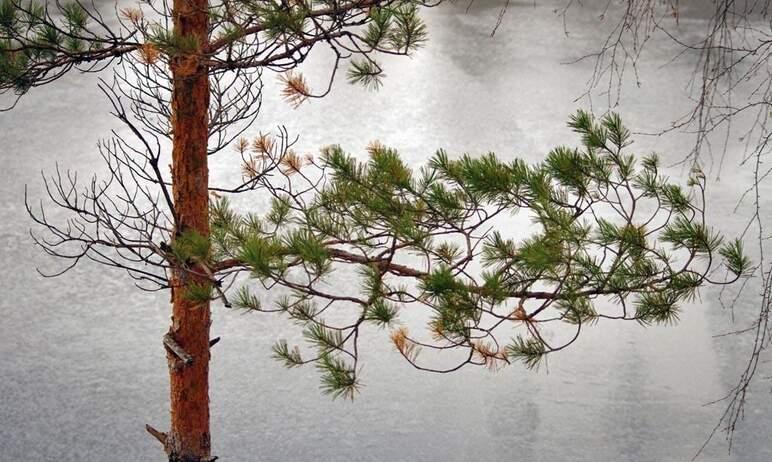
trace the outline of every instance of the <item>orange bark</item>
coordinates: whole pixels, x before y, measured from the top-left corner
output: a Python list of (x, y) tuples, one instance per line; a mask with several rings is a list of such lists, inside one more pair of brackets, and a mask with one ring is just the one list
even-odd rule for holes
[[(210, 460), (209, 402), (208, 389), (210, 304), (186, 300), (184, 287), (194, 282), (202, 282), (202, 278), (177, 268), (172, 275), (172, 324), (168, 334), (193, 360), (191, 364), (184, 364), (173, 352), (168, 351), (171, 397), (171, 427), (165, 443), (170, 462), (202, 462)], [(207, 68), (200, 63), (196, 53), (172, 57), (170, 65), (173, 78), (172, 109), (172, 126), (173, 136), (172, 169), (173, 194), (176, 216), (176, 232), (194, 231), (203, 236), (209, 236), (208, 206), (208, 174), (207, 155), (209, 90)], [(184, 37), (196, 36), (200, 50), (205, 46), (208, 33), (207, 0), (173, 0), (175, 34)]]

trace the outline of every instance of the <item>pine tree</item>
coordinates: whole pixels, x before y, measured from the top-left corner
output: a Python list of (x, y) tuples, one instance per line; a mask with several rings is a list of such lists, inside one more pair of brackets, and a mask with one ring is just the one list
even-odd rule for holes
[[(45, 6), (18, 0), (0, 0), (0, 89), (22, 95), (32, 88), (55, 81), (73, 68), (95, 73), (110, 68), (114, 78), (100, 84), (132, 138), (116, 134), (99, 145), (109, 171), (108, 179), (80, 184), (74, 174), (58, 172), (44, 182), (52, 202), (72, 214), (64, 224), (50, 221), (42, 208), (27, 211), (47, 234), (36, 241), (48, 254), (70, 260), (62, 273), (85, 258), (127, 271), (141, 289), (170, 289), (173, 321), (163, 341), (168, 357), (171, 388), (171, 426), (168, 432), (147, 428), (162, 443), (170, 461), (214, 461), (210, 451), (208, 380), (210, 306), (217, 299), (226, 307), (284, 313), (300, 325), (311, 350), (279, 341), (272, 353), (289, 367), (313, 363), (321, 373), (322, 390), (334, 397), (353, 398), (359, 386), (360, 328), (369, 324), (390, 329), (393, 345), (415, 368), (446, 373), (469, 364), (496, 368), (517, 360), (533, 368), (547, 355), (571, 345), (583, 326), (604, 318), (635, 320), (643, 324), (675, 322), (680, 302), (691, 299), (703, 283), (729, 283), (746, 274), (750, 266), (739, 241), (726, 242), (706, 224), (703, 200), (704, 176), (695, 170), (688, 192), (664, 178), (655, 155), (639, 160), (626, 152), (630, 135), (616, 115), (597, 120), (581, 111), (569, 123), (582, 138), (582, 148), (556, 147), (541, 164), (504, 163), (494, 155), (453, 158), (441, 150), (418, 172), (407, 167), (396, 151), (374, 142), (365, 164), (335, 146), (324, 148), (319, 159), (296, 155), (289, 133), (242, 138), (260, 107), (263, 72), (279, 72), (287, 101), (295, 106), (327, 92), (314, 93), (298, 68), (314, 47), (322, 46), (334, 52), (328, 89), (341, 62), (348, 62), (347, 80), (376, 89), (384, 74), (377, 53), (409, 55), (427, 39), (418, 8), (432, 2), (410, 0), (228, 0), (217, 4), (201, 0), (152, 1), (120, 10), (117, 29), (97, 11), (78, 2)], [(241, 157), (243, 177), (230, 185), (212, 185), (208, 178), (209, 158), (234, 145)], [(263, 215), (232, 209), (228, 196), (254, 191), (271, 197), (271, 209)], [(415, 336), (398, 323), (399, 311), (407, 306), (425, 307), (427, 336)], [(351, 288), (329, 288), (329, 274), (349, 268), (356, 270), (360, 284)], [(509, 235), (503, 233), (502, 216), (526, 212), (534, 225)], [(419, 360), (420, 351), (456, 355), (452, 366), (433, 366)], [(559, 344), (542, 334), (550, 324), (568, 325)], [(720, 263), (731, 273), (728, 279), (713, 278)], [(171, 172), (164, 173), (170, 151)]]
[[(211, 461), (210, 448), (208, 381), (210, 302), (190, 296), (203, 293), (216, 277), (209, 271), (209, 193), (217, 188), (208, 181), (209, 157), (224, 150), (254, 118), (261, 104), (261, 74), (266, 71), (282, 72), (287, 100), (296, 105), (327, 92), (314, 93), (296, 69), (314, 48), (324, 47), (333, 51), (330, 86), (341, 61), (349, 62), (348, 80), (377, 88), (384, 73), (375, 56), (379, 53), (408, 55), (424, 42), (427, 32), (419, 16), (420, 0), (153, 0), (119, 10), (117, 27), (94, 6), (75, 0), (56, 4), (24, 0), (0, 0), (0, 90), (21, 96), (33, 88), (53, 82), (73, 69), (94, 73), (113, 67), (114, 77), (100, 85), (114, 106), (114, 113), (134, 135), (132, 141), (117, 135), (99, 145), (112, 175), (105, 182), (92, 181), (82, 193), (75, 176), (57, 174), (46, 185), (55, 203), (70, 210), (75, 216), (62, 227), (48, 221), (42, 210), (32, 216), (52, 234), (37, 242), (51, 254), (71, 260), (72, 265), (85, 258), (127, 270), (144, 288), (170, 288), (172, 301), (172, 324), (164, 340), (168, 355), (171, 386), (171, 429), (167, 434), (147, 427), (164, 445), (170, 461)], [(253, 178), (230, 190), (234, 192), (253, 190), (259, 184)], [(171, 143), (171, 174), (167, 176), (163, 159)]]

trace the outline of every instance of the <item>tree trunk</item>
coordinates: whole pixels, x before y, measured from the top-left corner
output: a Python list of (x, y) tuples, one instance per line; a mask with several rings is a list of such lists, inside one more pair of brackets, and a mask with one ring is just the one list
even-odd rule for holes
[[(168, 335), (193, 361), (184, 361), (169, 348), (167, 354), (169, 362), (171, 401), (171, 426), (165, 445), (171, 462), (202, 462), (210, 460), (209, 402), (208, 389), (210, 303), (193, 302), (185, 298), (185, 287), (192, 283), (206, 282), (205, 271), (196, 271), (191, 272), (176, 268), (172, 273), (172, 323)], [(173, 78), (172, 111), (173, 150), (172, 155), (172, 177), (177, 237), (180, 233), (193, 231), (203, 236), (209, 237), (208, 206), (208, 174), (207, 155), (209, 94), (207, 68), (199, 63), (198, 53), (184, 53), (171, 58), (170, 66)], [(173, 0), (174, 32), (178, 37), (196, 37), (199, 51), (206, 44), (208, 33), (208, 0)]]

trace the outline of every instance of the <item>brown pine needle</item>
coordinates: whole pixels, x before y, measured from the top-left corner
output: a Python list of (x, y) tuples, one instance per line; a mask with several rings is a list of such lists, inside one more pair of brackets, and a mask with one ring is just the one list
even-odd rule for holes
[(260, 133), (253, 141), (252, 146), (253, 151), (258, 155), (263, 156), (268, 156), (273, 152), (275, 145), (274, 139), (268, 135)]
[(119, 10), (119, 14), (136, 26), (140, 23), (143, 18), (143, 14), (141, 10), (136, 8), (127, 7), (129, 8), (124, 8)]
[(234, 147), (236, 151), (240, 153), (240, 154), (244, 154), (248, 148), (249, 146), (249, 142), (248, 138), (240, 137), (236, 142)]
[(140, 56), (140, 59), (144, 64), (151, 65), (155, 64), (160, 58), (160, 52), (157, 47), (151, 43), (144, 43), (137, 50)]
[(303, 158), (297, 154), (292, 150), (288, 150), (282, 158), (281, 163), (284, 168), (284, 173), (290, 175), (295, 173), (299, 173), (304, 164)]
[(474, 341), (472, 345), (475, 355), (483, 362), (486, 367), (492, 371), (497, 371), (502, 367), (509, 362), (505, 354), (494, 347), (489, 343), (478, 341)]
[(391, 332), (391, 340), (392, 342), (400, 353), (411, 362), (415, 362), (416, 359), (420, 350), (417, 345), (408, 339), (408, 331), (406, 327), (403, 326), (396, 329)]
[(259, 175), (260, 171), (259, 169), (258, 160), (251, 156), (245, 160), (242, 166), (242, 175), (245, 180), (251, 180), (255, 178)]
[(522, 321), (528, 320), (528, 316), (526, 311), (525, 311), (524, 307), (521, 302), (510, 316), (510, 318), (515, 320)]
[(386, 149), (384, 145), (379, 141), (375, 140), (370, 142), (366, 148), (366, 149), (368, 153), (371, 157), (375, 156), (376, 154), (385, 150)]
[(282, 96), (292, 107), (296, 109), (311, 96), (311, 91), (305, 79), (301, 73), (292, 71), (289, 71), (279, 76), (280, 81), (283, 83)]

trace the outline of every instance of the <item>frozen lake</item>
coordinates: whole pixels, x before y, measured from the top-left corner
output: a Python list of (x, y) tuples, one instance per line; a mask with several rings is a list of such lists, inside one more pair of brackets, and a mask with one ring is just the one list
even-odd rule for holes
[[(365, 388), (354, 403), (330, 400), (319, 392), (315, 369), (287, 370), (270, 358), (270, 347), (278, 338), (299, 339), (298, 327), (276, 316), (234, 313), (214, 303), (212, 335), (223, 339), (212, 351), (212, 451), (224, 461), (574, 461), (661, 462), (690, 460), (720, 417), (724, 407), (703, 405), (722, 396), (736, 380), (749, 351), (749, 339), (713, 336), (745, 325), (757, 308), (753, 287), (736, 307), (737, 325), (717, 301), (717, 291), (703, 291), (701, 300), (685, 308), (678, 326), (643, 329), (634, 323), (599, 322), (568, 350), (550, 358), (549, 367), (533, 373), (516, 364), (495, 373), (476, 368), (441, 377), (414, 371), (391, 346), (387, 332), (371, 330), (363, 354)], [(13, 112), (0, 114), (0, 243), (2, 268), (0, 314), (0, 460), (59, 461), (162, 460), (161, 448), (144, 430), (145, 422), (164, 429), (168, 424), (167, 369), (161, 338), (168, 326), (168, 296), (138, 293), (124, 274), (85, 264), (59, 279), (41, 279), (34, 269), (56, 265), (32, 245), (23, 200), (24, 185), (29, 184), (32, 197), (42, 197), (39, 170), (52, 170), (55, 162), (86, 174), (100, 165), (95, 142), (117, 126), (93, 76), (73, 76), (30, 93)], [(442, 146), (452, 153), (494, 151), (504, 158), (519, 156), (535, 163), (553, 146), (579, 142), (565, 126), (568, 115), (588, 103), (579, 99), (592, 70), (592, 62), (563, 65), (601, 45), (596, 8), (575, 8), (567, 37), (552, 5), (514, 4), (494, 38), (489, 37), (501, 2), (481, 0), (466, 14), (466, 1), (427, 12), (430, 41), (414, 58), (387, 60), (385, 87), (375, 94), (339, 81), (330, 95), (292, 110), (281, 98), (274, 76), (267, 73), (262, 114), (251, 135), (282, 125), (300, 137), (299, 152), (313, 152), (333, 142), (356, 154), (375, 138), (395, 148), (416, 165)], [(684, 88), (696, 58), (669, 61), (678, 50), (671, 42), (652, 41), (640, 64), (642, 88), (626, 87), (618, 110), (633, 131), (654, 132), (691, 107)], [(756, 385), (730, 457), (719, 435), (700, 461), (772, 461), (772, 404), (762, 383)], [(747, 220), (744, 207), (734, 213), (735, 204), (750, 181), (750, 171), (738, 167), (740, 145), (731, 144), (721, 180), (709, 182), (710, 218), (724, 233), (739, 233)], [(690, 151), (691, 136), (673, 134), (660, 137), (637, 136), (632, 150), (644, 154), (656, 149), (667, 161), (677, 161)], [(698, 9), (683, 8), (680, 31), (699, 34), (706, 25)], [(311, 86), (323, 87), (327, 62), (320, 55), (303, 67)], [(214, 179), (231, 176), (238, 166), (218, 164), (212, 166)], [(685, 178), (685, 170), (673, 167), (671, 176)]]

